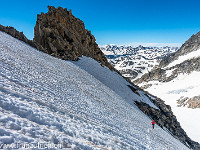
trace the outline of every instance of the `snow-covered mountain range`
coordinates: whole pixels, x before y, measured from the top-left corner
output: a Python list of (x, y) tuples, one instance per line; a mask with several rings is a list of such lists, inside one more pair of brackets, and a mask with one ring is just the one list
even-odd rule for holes
[(141, 45), (137, 47), (127, 46), (120, 46), (112, 44), (110, 45), (101, 46), (100, 48), (107, 58), (110, 63), (125, 77), (129, 78), (132, 82), (133, 81), (139, 78), (144, 74), (150, 71), (154, 67), (159, 64), (159, 63), (163, 57), (165, 57), (170, 54), (176, 52), (178, 49), (178, 47), (167, 47), (169, 46), (161, 47), (145, 47), (141, 46)]
[(39, 142), (42, 143), (51, 143), (58, 144), (62, 147), (74, 149), (168, 149), (189, 149), (178, 140), (171, 135), (167, 129), (164, 130), (158, 126), (152, 131), (151, 121), (144, 113), (140, 111), (134, 103), (134, 101), (143, 102), (147, 104), (155, 109), (159, 110), (159, 108), (153, 104), (143, 91), (138, 90), (138, 94), (134, 93), (129, 87), (135, 88), (117, 73), (109, 70), (107, 67), (103, 67), (97, 62), (91, 58), (83, 57), (78, 61), (74, 62), (61, 60), (39, 51), (16, 39), (5, 33), (0, 32), (0, 84), (0, 138), (1, 148), (10, 147), (21, 147), (26, 143), (31, 144)]
[(144, 88), (151, 93), (163, 99), (166, 103), (172, 107), (172, 111), (174, 112), (181, 124), (185, 130), (193, 140), (200, 142), (200, 127), (199, 129), (200, 121), (199, 117), (200, 115), (200, 77), (200, 32), (195, 35), (193, 35), (190, 39), (185, 42), (177, 52), (166, 57), (161, 61), (159, 65), (150, 72), (144, 75), (139, 79), (135, 81), (139, 86)]

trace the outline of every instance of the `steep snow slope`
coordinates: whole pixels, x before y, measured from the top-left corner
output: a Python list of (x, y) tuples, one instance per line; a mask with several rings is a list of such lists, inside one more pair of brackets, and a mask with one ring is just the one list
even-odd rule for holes
[[(61, 147), (76, 149), (156, 149), (188, 149), (184, 145), (174, 138), (168, 133), (157, 126), (155, 130), (151, 130), (150, 119), (145, 115), (133, 104), (133, 100), (144, 101), (153, 106), (149, 100), (145, 97), (141, 98), (135, 94), (127, 87), (128, 83), (122, 77), (106, 68), (102, 67), (92, 59), (84, 57), (77, 62), (63, 61), (40, 52), (33, 48), (19, 41), (4, 33), (0, 32), (0, 125), (0, 144), (1, 148), (8, 146), (20, 147), (24, 143), (52, 143), (56, 144), (61, 143)], [(17, 145), (5, 145), (5, 144), (17, 143)]]
[(156, 109), (158, 109), (148, 98), (148, 97), (144, 95), (141, 90), (138, 90), (139, 93), (141, 93), (142, 97), (141, 97), (134, 93), (132, 91), (127, 85), (132, 86), (131, 84), (126, 81), (120, 76), (115, 72), (111, 72), (108, 68), (100, 66), (99, 63), (90, 58), (84, 57), (83, 57), (79, 59), (81, 60), (79, 61), (73, 61), (74, 65), (75, 64), (92, 75), (102, 83), (106, 86), (108, 87), (120, 96), (125, 100), (131, 105), (134, 107), (136, 107), (134, 103), (134, 101), (138, 101), (147, 103), (150, 106)]
[(179, 47), (167, 47), (169, 46), (161, 47), (144, 47), (140, 45), (139, 47), (125, 46), (111, 45), (113, 44), (109, 45), (101, 46), (101, 49), (107, 58), (110, 63), (125, 77), (127, 77), (133, 81), (139, 78), (144, 74), (150, 71), (154, 67), (159, 64), (160, 60), (164, 57), (168, 55), (177, 51)]

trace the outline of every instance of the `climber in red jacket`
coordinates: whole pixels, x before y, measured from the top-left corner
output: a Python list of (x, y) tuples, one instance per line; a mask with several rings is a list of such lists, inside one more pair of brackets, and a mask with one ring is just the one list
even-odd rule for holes
[(154, 130), (155, 121), (153, 119), (152, 123), (152, 127)]

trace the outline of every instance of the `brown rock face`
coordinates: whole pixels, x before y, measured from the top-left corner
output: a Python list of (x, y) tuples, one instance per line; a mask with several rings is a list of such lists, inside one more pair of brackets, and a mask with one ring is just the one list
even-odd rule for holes
[(82, 56), (82, 55), (93, 58), (99, 62), (103, 65), (107, 66), (108, 68), (113, 69), (113, 67), (108, 63), (106, 58), (96, 43), (95, 37), (91, 34), (91, 32), (86, 29), (84, 24), (81, 20), (77, 18), (72, 15), (71, 11), (68, 11), (66, 8), (64, 9), (60, 7), (56, 8), (52, 6), (48, 6), (49, 11), (45, 14), (41, 13), (42, 14), (37, 16), (37, 21), (34, 30), (34, 41), (40, 45), (44, 48), (46, 53), (50, 54), (53, 56), (66, 60), (78, 60), (78, 57)]
[(196, 96), (192, 98), (184, 97), (182, 97), (178, 100), (177, 101), (179, 107), (184, 106), (182, 107), (187, 106), (189, 108), (194, 108), (192, 109), (196, 108), (200, 108), (200, 96)]

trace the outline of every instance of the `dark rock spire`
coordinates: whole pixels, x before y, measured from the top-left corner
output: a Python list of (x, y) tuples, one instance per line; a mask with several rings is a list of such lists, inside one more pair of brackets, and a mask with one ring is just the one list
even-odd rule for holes
[(37, 21), (34, 30), (34, 41), (40, 45), (44, 48), (46, 53), (50, 54), (53, 56), (66, 60), (78, 60), (78, 57), (82, 56), (82, 55), (93, 58), (99, 62), (103, 65), (107, 66), (108, 68), (113, 69), (113, 68), (108, 62), (102, 51), (99, 48), (96, 42), (96, 40), (89, 30), (85, 29), (85, 27), (84, 22), (72, 15), (72, 12), (67, 10), (66, 8), (64, 9), (60, 7), (56, 8), (52, 6), (48, 6), (49, 11), (46, 13), (41, 13), (41, 14), (37, 16)]

